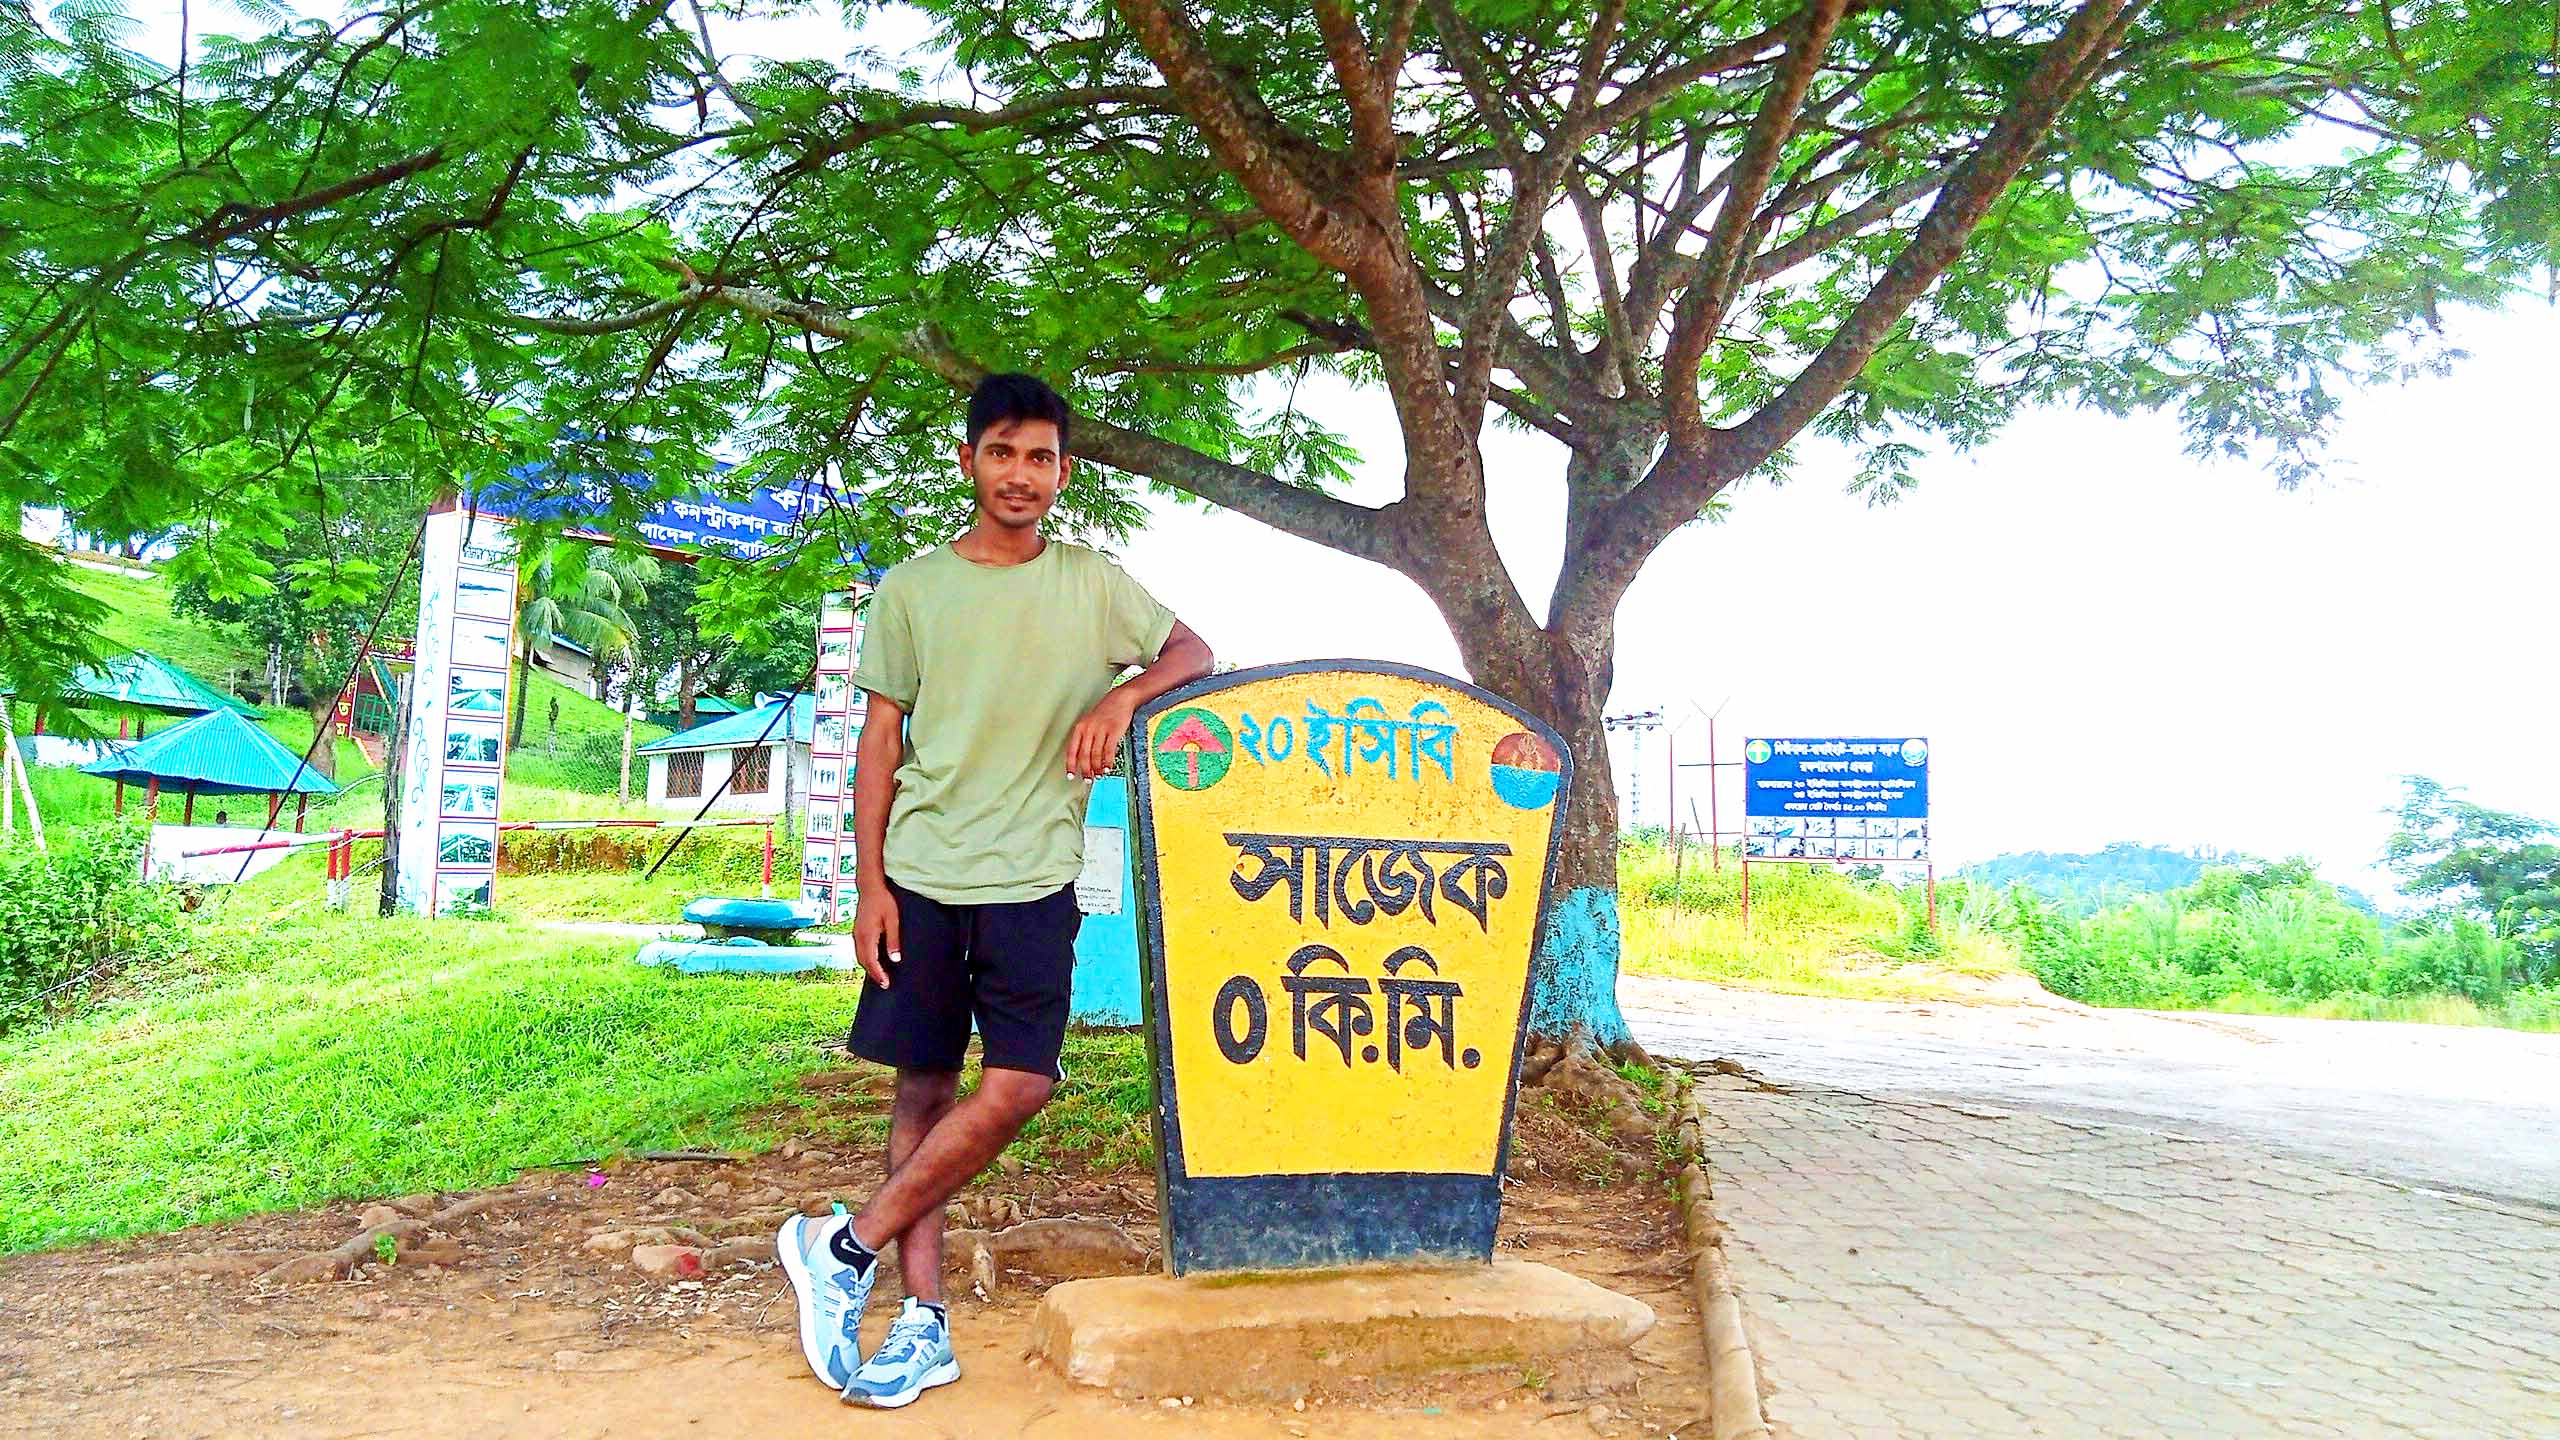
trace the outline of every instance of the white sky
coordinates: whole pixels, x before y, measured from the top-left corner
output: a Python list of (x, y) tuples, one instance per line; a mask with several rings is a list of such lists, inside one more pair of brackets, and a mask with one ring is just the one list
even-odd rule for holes
[[(2560, 819), (2553, 547), (2560, 538), (2560, 311), (2534, 302), (2497, 315), (2452, 314), (2454, 336), (2475, 353), (2449, 377), (2350, 395), (2326, 482), (2285, 493), (2260, 469), (2187, 458), (2169, 420), (2042, 412), (1972, 455), (1924, 461), (1916, 494), (1879, 510), (1843, 493), (1847, 467), (1807, 448), (1791, 486), (1743, 490), (1726, 524), (1690, 527), (1660, 550), (1625, 599), (1612, 713), (1660, 707), (1677, 722), (1682, 759), (1704, 759), (1704, 733), (1690, 706), (1725, 707), (1717, 729), (1729, 759), (1745, 735), (1928, 735), (1934, 756), (1933, 827), (1942, 866), (2021, 849), (2082, 850), (2123, 839), (2314, 857), (2330, 877), (2383, 893), (2390, 881), (2375, 868), (2403, 773), (2432, 774), (2485, 804)], [(1389, 658), (1459, 672), (1455, 646), (1422, 592), (1403, 578), (1239, 517), (1163, 502), (1123, 558), (1228, 660), (1245, 664), (1323, 657)], [(1561, 448), (1507, 431), (1493, 442), (1495, 538), (1540, 613), (1561, 548)], [(1402, 457), (1384, 398), (1308, 386), (1299, 399), (1357, 442), (1367, 459), (1355, 498), (1376, 503), (1394, 495)], [(716, 27), (724, 49), (838, 56), (852, 40), (828, 5), (784, 19)], [(176, 0), (135, 0), (139, 49), (174, 53)], [(1639, 820), (1664, 821), (1663, 731), (1646, 742)], [(921, 37), (913, 15), (863, 38), (896, 48)], [(245, 29), (226, 7), (201, 7), (199, 26)], [(1726, 780), (1726, 825), (1732, 826), (1739, 781)], [(1691, 770), (1681, 793), (1703, 800)]]

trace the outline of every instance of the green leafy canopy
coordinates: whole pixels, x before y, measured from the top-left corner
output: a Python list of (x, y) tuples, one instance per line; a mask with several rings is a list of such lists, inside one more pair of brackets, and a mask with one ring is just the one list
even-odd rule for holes
[[(190, 10), (182, 65), (154, 62), (113, 0), (0, 1), (0, 505), (57, 505), (87, 531), (180, 530), (204, 595), (236, 599), (315, 577), (274, 567), (340, 475), (396, 475), (418, 490), (534, 459), (621, 477), (615, 515), (708, 483), (715, 451), (745, 461), (719, 485), (815, 481), (841, 500), (780, 558), (710, 586), (723, 615), (825, 585), (852, 539), (890, 559), (961, 524), (970, 498), (951, 461), (958, 389), (989, 368), (1031, 368), (1071, 390), (1086, 469), (1064, 498), (1070, 525), (1106, 537), (1136, 522), (1136, 481), (1226, 507), (1412, 574), (1449, 616), (1477, 677), (1563, 718), (1596, 718), (1613, 607), (1651, 549), (1809, 432), (1848, 444), (1878, 494), (1908, 485), (1931, 445), (1976, 443), (2030, 404), (2174, 410), (2199, 451), (2264, 455), (2288, 478), (2311, 463), (2345, 386), (2444, 362), (2432, 326), (2448, 303), (2494, 304), (2548, 266), (2560, 224), (2553, 7), (2505, 0), (2083, 0), (2077, 4), (1452, 0), (1236, 0), (845, 5), (837, 57), (741, 59), (739, 17), (695, 0), (405, 0), (321, 17), (267, 4)], [(1519, 597), (1483, 529), (1484, 437), (1495, 424), (1538, 428), (1568, 447), (1567, 563), (1543, 608)], [(77, 609), (49, 556), (0, 535), (0, 678), (41, 689), (75, 657), (57, 622)], [(1405, 431), (1403, 497), (1372, 507), (1336, 495), (1359, 457), (1298, 395), (1318, 371), (1386, 393)], [(920, 50), (878, 48), (923, 26)]]

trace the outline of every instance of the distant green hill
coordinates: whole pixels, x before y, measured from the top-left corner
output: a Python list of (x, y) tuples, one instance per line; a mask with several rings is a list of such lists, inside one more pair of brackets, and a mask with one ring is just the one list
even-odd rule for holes
[(2017, 884), (2084, 914), (2136, 895), (2161, 893), (2195, 884), (2208, 866), (2250, 863), (2252, 856), (2207, 849), (2179, 850), (2153, 845), (2117, 842), (2091, 853), (2019, 852), (1964, 866), (1958, 873), (1961, 878), (2001, 890)]

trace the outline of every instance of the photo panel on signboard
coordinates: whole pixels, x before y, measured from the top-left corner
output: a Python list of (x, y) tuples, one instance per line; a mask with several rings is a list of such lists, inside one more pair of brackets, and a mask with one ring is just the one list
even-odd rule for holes
[(490, 872), (470, 873), (452, 873), (438, 872), (434, 881), (435, 911), (439, 915), (458, 910), (487, 910), (493, 898), (493, 876)]
[(1754, 816), (1747, 819), (1746, 823), (1747, 833), (1752, 835), (1771, 836), (1779, 833), (1779, 820), (1774, 817)]
[(445, 818), (476, 819), (497, 819), (499, 786), (494, 779), (464, 778), (447, 778), (441, 789), (439, 815)]
[(852, 687), (850, 677), (844, 674), (821, 674), (816, 681), (817, 711), (829, 713), (840, 712), (847, 710)]
[(816, 717), (813, 742), (813, 754), (823, 756), (841, 756), (846, 754), (849, 722), (847, 716), (821, 714)]
[(1810, 838), (1827, 838), (1835, 835), (1835, 818), (1827, 816), (1812, 816), (1803, 818), (1801, 825), (1801, 833)]
[(823, 596), (821, 604), (820, 625), (821, 630), (848, 630), (855, 624), (855, 612), (853, 598), (849, 592), (830, 592)]
[(832, 799), (813, 799), (809, 808), (807, 832), (812, 837), (837, 835), (839, 815), (839, 802)]
[(857, 878), (858, 872), (857, 849), (852, 843), (845, 843), (838, 850), (836, 856), (836, 878), (841, 882), (852, 882)]
[(500, 725), (493, 721), (486, 723), (456, 719), (447, 721), (444, 758), (447, 769), (462, 768), (496, 769), (501, 765), (503, 753)]
[(1913, 860), (1924, 860), (1928, 858), (1927, 829), (1925, 822), (1911, 822), (1906, 833), (1896, 841), (1897, 858)]
[(833, 881), (834, 875), (834, 846), (812, 846), (804, 855), (801, 874), (804, 881), (821, 882)]
[(850, 634), (823, 636), (818, 646), (817, 664), (821, 673), (849, 673), (853, 667), (853, 647)]
[(500, 517), (477, 513), (472, 518), (472, 525), (460, 543), (459, 561), (467, 566), (499, 570), (512, 574), (512, 567), (517, 555), (516, 541), (510, 523)]
[(447, 712), (452, 716), (463, 717), (477, 716), (496, 719), (504, 715), (507, 677), (505, 669), (471, 670), (456, 668), (448, 674)]
[(455, 625), (452, 636), (451, 657), (454, 665), (504, 670), (511, 661), (511, 627), (507, 622), (463, 618)]
[(1764, 857), (1772, 855), (1776, 837), (1767, 833), (1752, 833), (1745, 837), (1744, 853), (1749, 856)]
[(456, 573), (456, 611), (458, 615), (505, 622), (513, 617), (515, 581), (512, 572), (476, 569), (465, 566)]
[(1812, 858), (1832, 858), (1836, 853), (1836, 839), (1827, 836), (1808, 836), (1803, 842), (1803, 855)]
[(437, 861), (440, 869), (488, 869), (494, 866), (498, 843), (496, 821), (440, 821), (438, 836)]
[(803, 900), (821, 907), (822, 912), (833, 904), (835, 891), (831, 885), (812, 882), (804, 882), (801, 888), (801, 896)]
[(814, 758), (810, 794), (814, 797), (834, 797), (842, 795), (845, 766), (842, 756), (831, 756)]

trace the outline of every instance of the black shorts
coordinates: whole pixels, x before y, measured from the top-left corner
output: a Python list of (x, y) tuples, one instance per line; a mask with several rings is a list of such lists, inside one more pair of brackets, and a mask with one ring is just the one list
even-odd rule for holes
[(898, 1068), (956, 1071), (962, 1067), (973, 1021), (982, 1041), (982, 1065), (1064, 1078), (1058, 1064), (1069, 1012), (1075, 942), (1081, 919), (1072, 883), (1038, 900), (951, 906), (889, 882), (899, 915), (900, 962), (890, 968), (891, 985), (885, 989), (867, 977), (849, 1037), (849, 1050), (863, 1058)]

